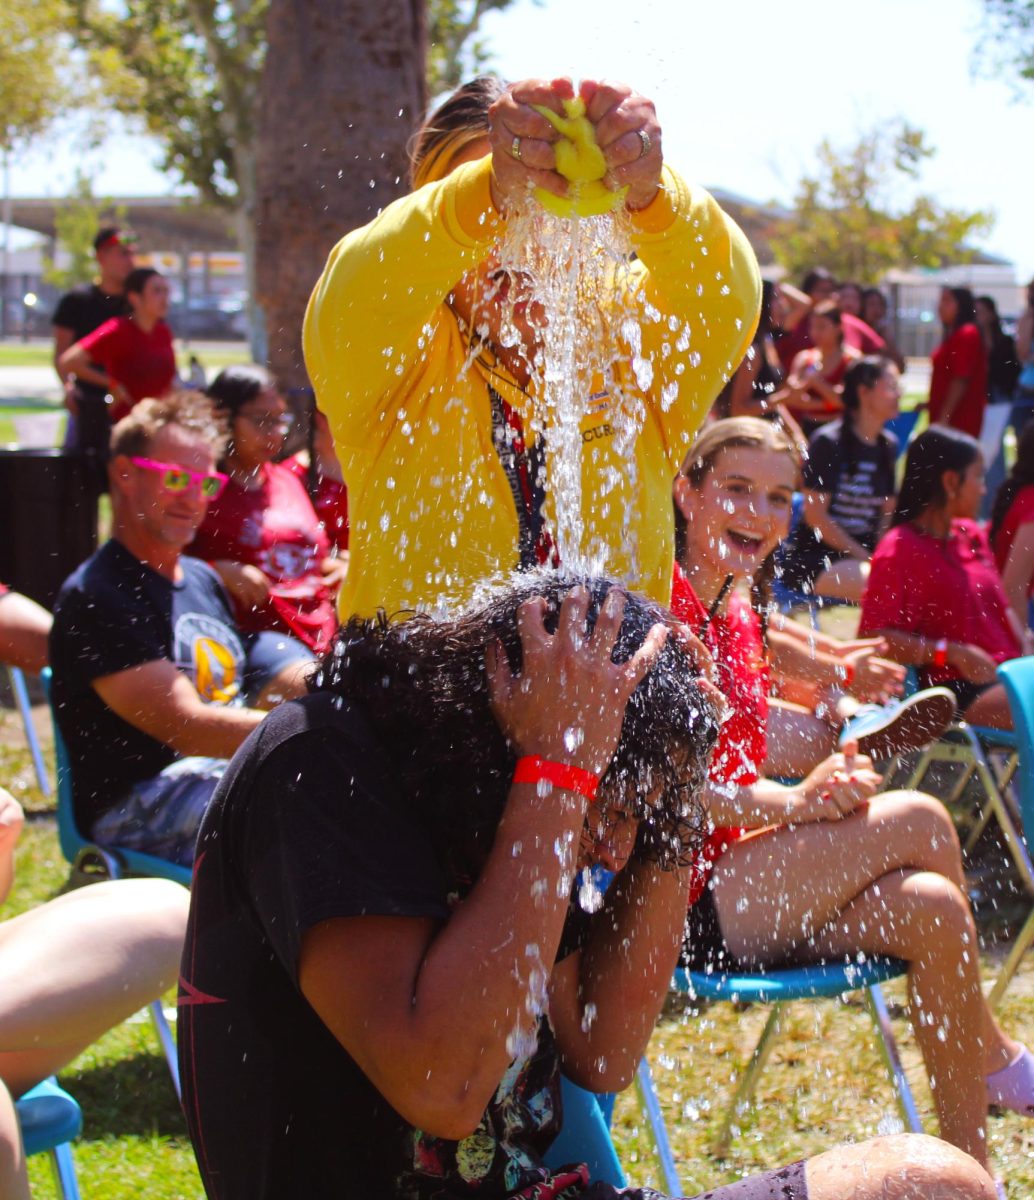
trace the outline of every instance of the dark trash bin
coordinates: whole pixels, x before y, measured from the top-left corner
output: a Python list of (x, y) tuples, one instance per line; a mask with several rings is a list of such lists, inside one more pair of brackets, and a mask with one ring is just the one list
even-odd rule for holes
[(37, 448), (0, 448), (0, 580), (51, 610), (64, 579), (96, 549), (98, 508), (95, 482), (96, 466), (90, 457), (57, 449)]

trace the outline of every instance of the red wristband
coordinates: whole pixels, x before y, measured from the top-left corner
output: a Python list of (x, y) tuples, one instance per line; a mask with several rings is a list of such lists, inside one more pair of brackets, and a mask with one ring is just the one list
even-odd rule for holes
[(839, 668), (842, 675), (842, 686), (846, 689), (850, 687), (855, 677), (855, 667), (853, 662), (844, 661), (840, 663)]
[(599, 780), (598, 776), (592, 772), (578, 767), (549, 760), (539, 756), (526, 756), (518, 759), (513, 778), (514, 783), (537, 783), (544, 780), (560, 788), (578, 793), (584, 796), (591, 802), (596, 798)]
[(948, 642), (946, 638), (941, 638), (936, 642), (932, 665), (936, 668), (942, 668), (947, 666), (947, 660)]

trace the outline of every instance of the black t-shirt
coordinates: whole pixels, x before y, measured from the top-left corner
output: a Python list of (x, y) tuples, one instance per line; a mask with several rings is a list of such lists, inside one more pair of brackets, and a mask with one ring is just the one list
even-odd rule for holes
[[(130, 314), (131, 310), (124, 293), (111, 294), (104, 291), (95, 283), (74, 287), (61, 297), (52, 318), (52, 325), (72, 330), (76, 343), (111, 318)], [(78, 388), (89, 397), (103, 398), (106, 389), (79, 380)]]
[(133, 784), (155, 775), (179, 757), (175, 751), (126, 722), (105, 705), (92, 686), (93, 680), (161, 659), (168, 659), (188, 675), (203, 700), (220, 703), (240, 703), (246, 656), (226, 595), (216, 573), (203, 561), (181, 557), (182, 579), (174, 583), (140, 561), (120, 543), (111, 539), (79, 567), (64, 583), (56, 603), (50, 642), (53, 699), (57, 721), (70, 754), (77, 825), (85, 832)]
[(560, 1107), (557, 1053), (548, 1024), (541, 1020), (536, 1048), (507, 1071), (477, 1131), (459, 1143), (421, 1134), (392, 1109), (316, 1015), (299, 990), (297, 976), (301, 939), (318, 922), (341, 916), (384, 915), (447, 919), (458, 892), (437, 858), (419, 805), (399, 785), (390, 754), (358, 709), (324, 692), (279, 707), (251, 734), (218, 786), (201, 827), (181, 980), (178, 1041), (187, 1119), (207, 1193), (222, 1200), (340, 1195), (373, 1200), (532, 1197), (536, 1184), (555, 1179), (557, 1198), (581, 1196), (587, 1179), (581, 1167), (553, 1176), (539, 1159), (559, 1129)]
[[(872, 552), (878, 539), (884, 501), (895, 494), (894, 466), (898, 441), (893, 434), (882, 431), (876, 443), (870, 445), (855, 436), (850, 427), (845, 430), (841, 419), (822, 426), (811, 436), (803, 476), (803, 490), (830, 495), (829, 516), (846, 532)], [(794, 533), (784, 564), (784, 578), (797, 589), (810, 584), (821, 572), (827, 559), (835, 561), (844, 555), (818, 538), (814, 529), (802, 518)]]
[(80, 340), (111, 318), (131, 314), (128, 302), (123, 293), (111, 294), (104, 291), (95, 283), (75, 287), (61, 297), (52, 318), (53, 325), (69, 329), (73, 332), (75, 342)]

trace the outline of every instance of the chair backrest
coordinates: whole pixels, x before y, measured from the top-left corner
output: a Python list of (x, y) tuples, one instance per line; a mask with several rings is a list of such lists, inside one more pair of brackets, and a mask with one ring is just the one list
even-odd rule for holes
[[(70, 864), (75, 864), (79, 855), (93, 847), (94, 843), (86, 839), (78, 829), (74, 812), (72, 771), (66, 744), (61, 733), (53, 703), (51, 670), (47, 668), (40, 674), (51, 711), (54, 739), (55, 762), (57, 782), (57, 817), (59, 842), (63, 855)], [(169, 879), (189, 887), (191, 882), (191, 870), (140, 851), (111, 847), (109, 856), (118, 860), (125, 873)]]
[(997, 672), (1005, 686), (1013, 719), (1019, 763), (1015, 778), (1018, 782), (1018, 795), (1024, 836), (1029, 848), (1034, 846), (1034, 656), (1010, 660), (998, 666)]
[(58, 1085), (56, 1079), (49, 1077), (23, 1095), (15, 1104), (27, 1156), (47, 1151), (78, 1136), (82, 1127), (82, 1114), (78, 1103)]
[(50, 707), (53, 730), (57, 791), (57, 816), (59, 841), (64, 858), (73, 863), (77, 855), (89, 845), (77, 829), (73, 805), (72, 780), (68, 751), (61, 732), (53, 702), (51, 669), (47, 667), (41, 672), (41, 680)]
[(562, 1077), (563, 1126), (559, 1135), (545, 1155), (546, 1164), (554, 1169), (573, 1163), (587, 1163), (591, 1182), (603, 1182), (617, 1188), (628, 1186), (611, 1138), (609, 1126), (598, 1096)]
[(884, 429), (897, 437), (899, 445), (899, 455), (903, 454), (907, 449), (910, 440), (914, 432), (920, 415), (917, 409), (901, 411), (897, 416), (885, 423)]

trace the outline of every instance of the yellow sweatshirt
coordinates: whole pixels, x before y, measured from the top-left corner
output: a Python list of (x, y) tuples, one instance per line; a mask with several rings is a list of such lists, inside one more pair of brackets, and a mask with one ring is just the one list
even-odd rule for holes
[[(490, 159), (484, 157), (401, 199), (336, 245), (310, 300), (304, 324), (304, 355), (320, 408), (329, 420), (349, 494), (350, 567), (338, 604), (341, 616), (464, 603), (479, 583), (507, 575), (518, 566), (519, 523), (510, 486), (493, 444), (488, 382), (524, 419), (530, 416), (530, 399), (485, 351), (470, 361), (468, 342), (444, 299), (453, 285), (488, 254), (502, 226), (490, 197)], [(603, 552), (604, 572), (667, 603), (674, 555), (671, 482), (717, 392), (745, 355), (757, 321), (761, 285), (756, 260), (743, 234), (703, 189), (692, 188), (665, 166), (662, 191), (647, 208), (633, 215), (633, 242), (638, 258), (631, 278), (641, 329), (641, 346), (614, 363), (609, 379), (594, 379), (582, 426), (583, 549)], [(630, 463), (616, 454), (609, 414), (617, 391), (641, 400), (646, 414)]]

